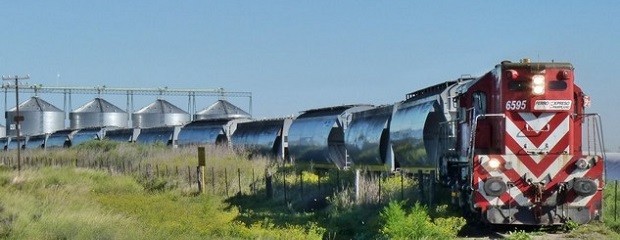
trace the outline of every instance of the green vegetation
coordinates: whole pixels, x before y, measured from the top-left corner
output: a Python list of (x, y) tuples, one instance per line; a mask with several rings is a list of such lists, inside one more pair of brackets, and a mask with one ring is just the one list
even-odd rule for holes
[(410, 211), (403, 210), (403, 203), (392, 202), (380, 213), (382, 223), (381, 233), (386, 237), (392, 239), (420, 239), (424, 238), (433, 239), (451, 239), (456, 238), (458, 231), (466, 224), (465, 219), (460, 217), (440, 218), (431, 219), (428, 213), (428, 209), (417, 202)]
[(219, 196), (209, 195), (194, 195), (183, 189), (169, 188), (158, 191), (151, 191), (131, 176), (111, 175), (105, 172), (78, 168), (44, 168), (37, 170), (27, 170), (20, 173), (3, 168), (0, 172), (0, 177), (3, 186), (0, 190), (0, 234), (3, 238), (16, 239), (196, 239), (229, 237), (253, 239), (258, 238), (281, 239), (287, 238), (298, 239), (320, 239), (324, 230), (310, 223), (305, 226), (292, 226), (276, 227), (268, 221), (259, 221), (249, 226), (235, 220), (240, 214), (238, 208), (227, 206)]
[[(161, 145), (145, 145), (123, 144), (107, 141), (92, 141), (73, 148), (57, 150), (28, 150), (23, 152), (22, 173), (15, 171), (15, 162), (10, 162), (13, 152), (3, 152), (0, 156), (0, 239), (171, 239), (235, 238), (239, 239), (454, 239), (466, 223), (457, 210), (439, 202), (430, 204), (418, 190), (419, 184), (411, 174), (381, 174), (362, 172), (358, 194), (354, 190), (354, 172), (306, 170), (302, 171), (294, 166), (275, 163), (264, 157), (254, 156), (249, 161), (246, 153), (232, 153), (227, 148), (207, 147), (207, 165), (205, 169), (205, 194), (199, 194), (196, 179), (197, 151), (195, 147), (174, 149)], [(580, 226), (570, 223), (566, 225), (567, 236), (580, 239), (620, 238), (620, 222), (613, 221), (613, 187), (610, 183), (605, 191), (604, 223)], [(534, 235), (530, 232), (516, 230), (508, 235), (508, 239), (531, 239)], [(267, 190), (267, 178), (271, 184), (271, 195)], [(450, 198), (436, 197), (445, 200)]]

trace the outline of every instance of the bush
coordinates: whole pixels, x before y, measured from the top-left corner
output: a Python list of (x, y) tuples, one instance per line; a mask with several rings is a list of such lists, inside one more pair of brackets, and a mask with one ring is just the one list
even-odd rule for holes
[(508, 239), (513, 240), (529, 240), (533, 238), (528, 234), (528, 233), (523, 230), (520, 230), (516, 231), (510, 231), (509, 234), (510, 234), (508, 238)]
[(465, 224), (465, 220), (460, 217), (436, 218), (433, 222), (428, 214), (427, 208), (417, 202), (409, 212), (403, 209), (403, 204), (396, 202), (390, 202), (386, 208), (381, 212), (380, 217), (383, 222), (384, 226), (380, 231), (384, 236), (391, 239), (419, 239), (423, 238), (440, 239), (450, 239), (455, 238), (458, 232)]

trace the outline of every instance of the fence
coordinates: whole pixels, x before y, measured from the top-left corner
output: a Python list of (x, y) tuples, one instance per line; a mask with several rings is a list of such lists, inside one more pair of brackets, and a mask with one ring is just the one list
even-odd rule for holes
[[(333, 197), (337, 193), (342, 193), (341, 201), (350, 201), (356, 204), (373, 204), (384, 203), (390, 200), (411, 200), (433, 205), (435, 186), (435, 171), (399, 172), (344, 171), (335, 169), (310, 171), (298, 169), (293, 166), (282, 166), (270, 169), (245, 169), (229, 167), (225, 168), (218, 168), (206, 166), (203, 174), (196, 165), (175, 166), (162, 164), (136, 163), (130, 160), (123, 160), (69, 159), (49, 157), (24, 157), (21, 164), (23, 169), (46, 167), (71, 167), (102, 170), (115, 174), (134, 175), (144, 179), (162, 178), (177, 186), (198, 190), (202, 176), (204, 176), (204, 191), (210, 194), (228, 197), (239, 195), (250, 195), (263, 196), (268, 199), (290, 203), (313, 203), (320, 204), (328, 197)], [(1, 157), (0, 163), (11, 168), (16, 168), (17, 160), (13, 157)]]

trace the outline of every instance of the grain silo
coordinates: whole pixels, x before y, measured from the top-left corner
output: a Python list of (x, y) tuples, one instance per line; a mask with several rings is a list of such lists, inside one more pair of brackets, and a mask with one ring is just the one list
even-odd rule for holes
[(190, 115), (185, 111), (172, 104), (165, 100), (161, 99), (157, 99), (156, 101), (141, 109), (132, 114), (133, 127), (138, 128), (147, 128), (169, 126), (179, 126), (184, 124), (190, 121)]
[(70, 127), (73, 129), (77, 129), (97, 127), (108, 127), (112, 126), (117, 127), (127, 127), (128, 118), (128, 114), (123, 110), (101, 98), (96, 98), (91, 101), (83, 105), (70, 113)]
[[(63, 111), (47, 102), (35, 96), (20, 104), (19, 105), (20, 115), (23, 116), (23, 120), (20, 125), (20, 136), (27, 136), (38, 135), (46, 133), (51, 133), (64, 128), (64, 118), (65, 116)], [(16, 108), (14, 107), (6, 112), (7, 136), (16, 136), (16, 131), (14, 118), (16, 115)]]
[(200, 111), (194, 115), (194, 120), (201, 120), (222, 119), (243, 119), (243, 118), (247, 119), (251, 118), (251, 115), (229, 102), (225, 100), (218, 100), (218, 101), (206, 108)]

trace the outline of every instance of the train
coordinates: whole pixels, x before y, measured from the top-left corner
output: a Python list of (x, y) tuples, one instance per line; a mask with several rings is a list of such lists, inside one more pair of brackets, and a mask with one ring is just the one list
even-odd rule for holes
[(581, 224), (602, 219), (603, 189), (605, 185), (605, 159), (600, 115), (584, 111), (590, 104), (590, 99), (575, 82), (575, 70), (570, 62), (532, 62), (526, 58), (517, 62), (503, 61), (480, 77), (461, 77), (406, 94), (404, 99), (395, 103), (377, 106), (366, 104), (341, 105), (300, 111), (299, 116), (256, 120), (225, 102), (220, 102), (219, 113), (203, 115), (182, 125), (139, 128), (115, 127), (91, 127), (79, 129), (65, 129), (43, 135), (23, 137), (21, 147), (9, 137), (0, 139), (5, 149), (69, 147), (91, 139), (108, 139), (116, 141), (152, 144), (157, 142), (175, 147), (182, 147), (203, 144), (219, 144), (268, 156), (297, 165), (315, 168), (362, 169), (383, 171), (433, 170), (437, 172), (435, 181), (449, 191), (453, 204), (475, 218), (489, 224), (546, 226), (565, 224), (570, 221)]

